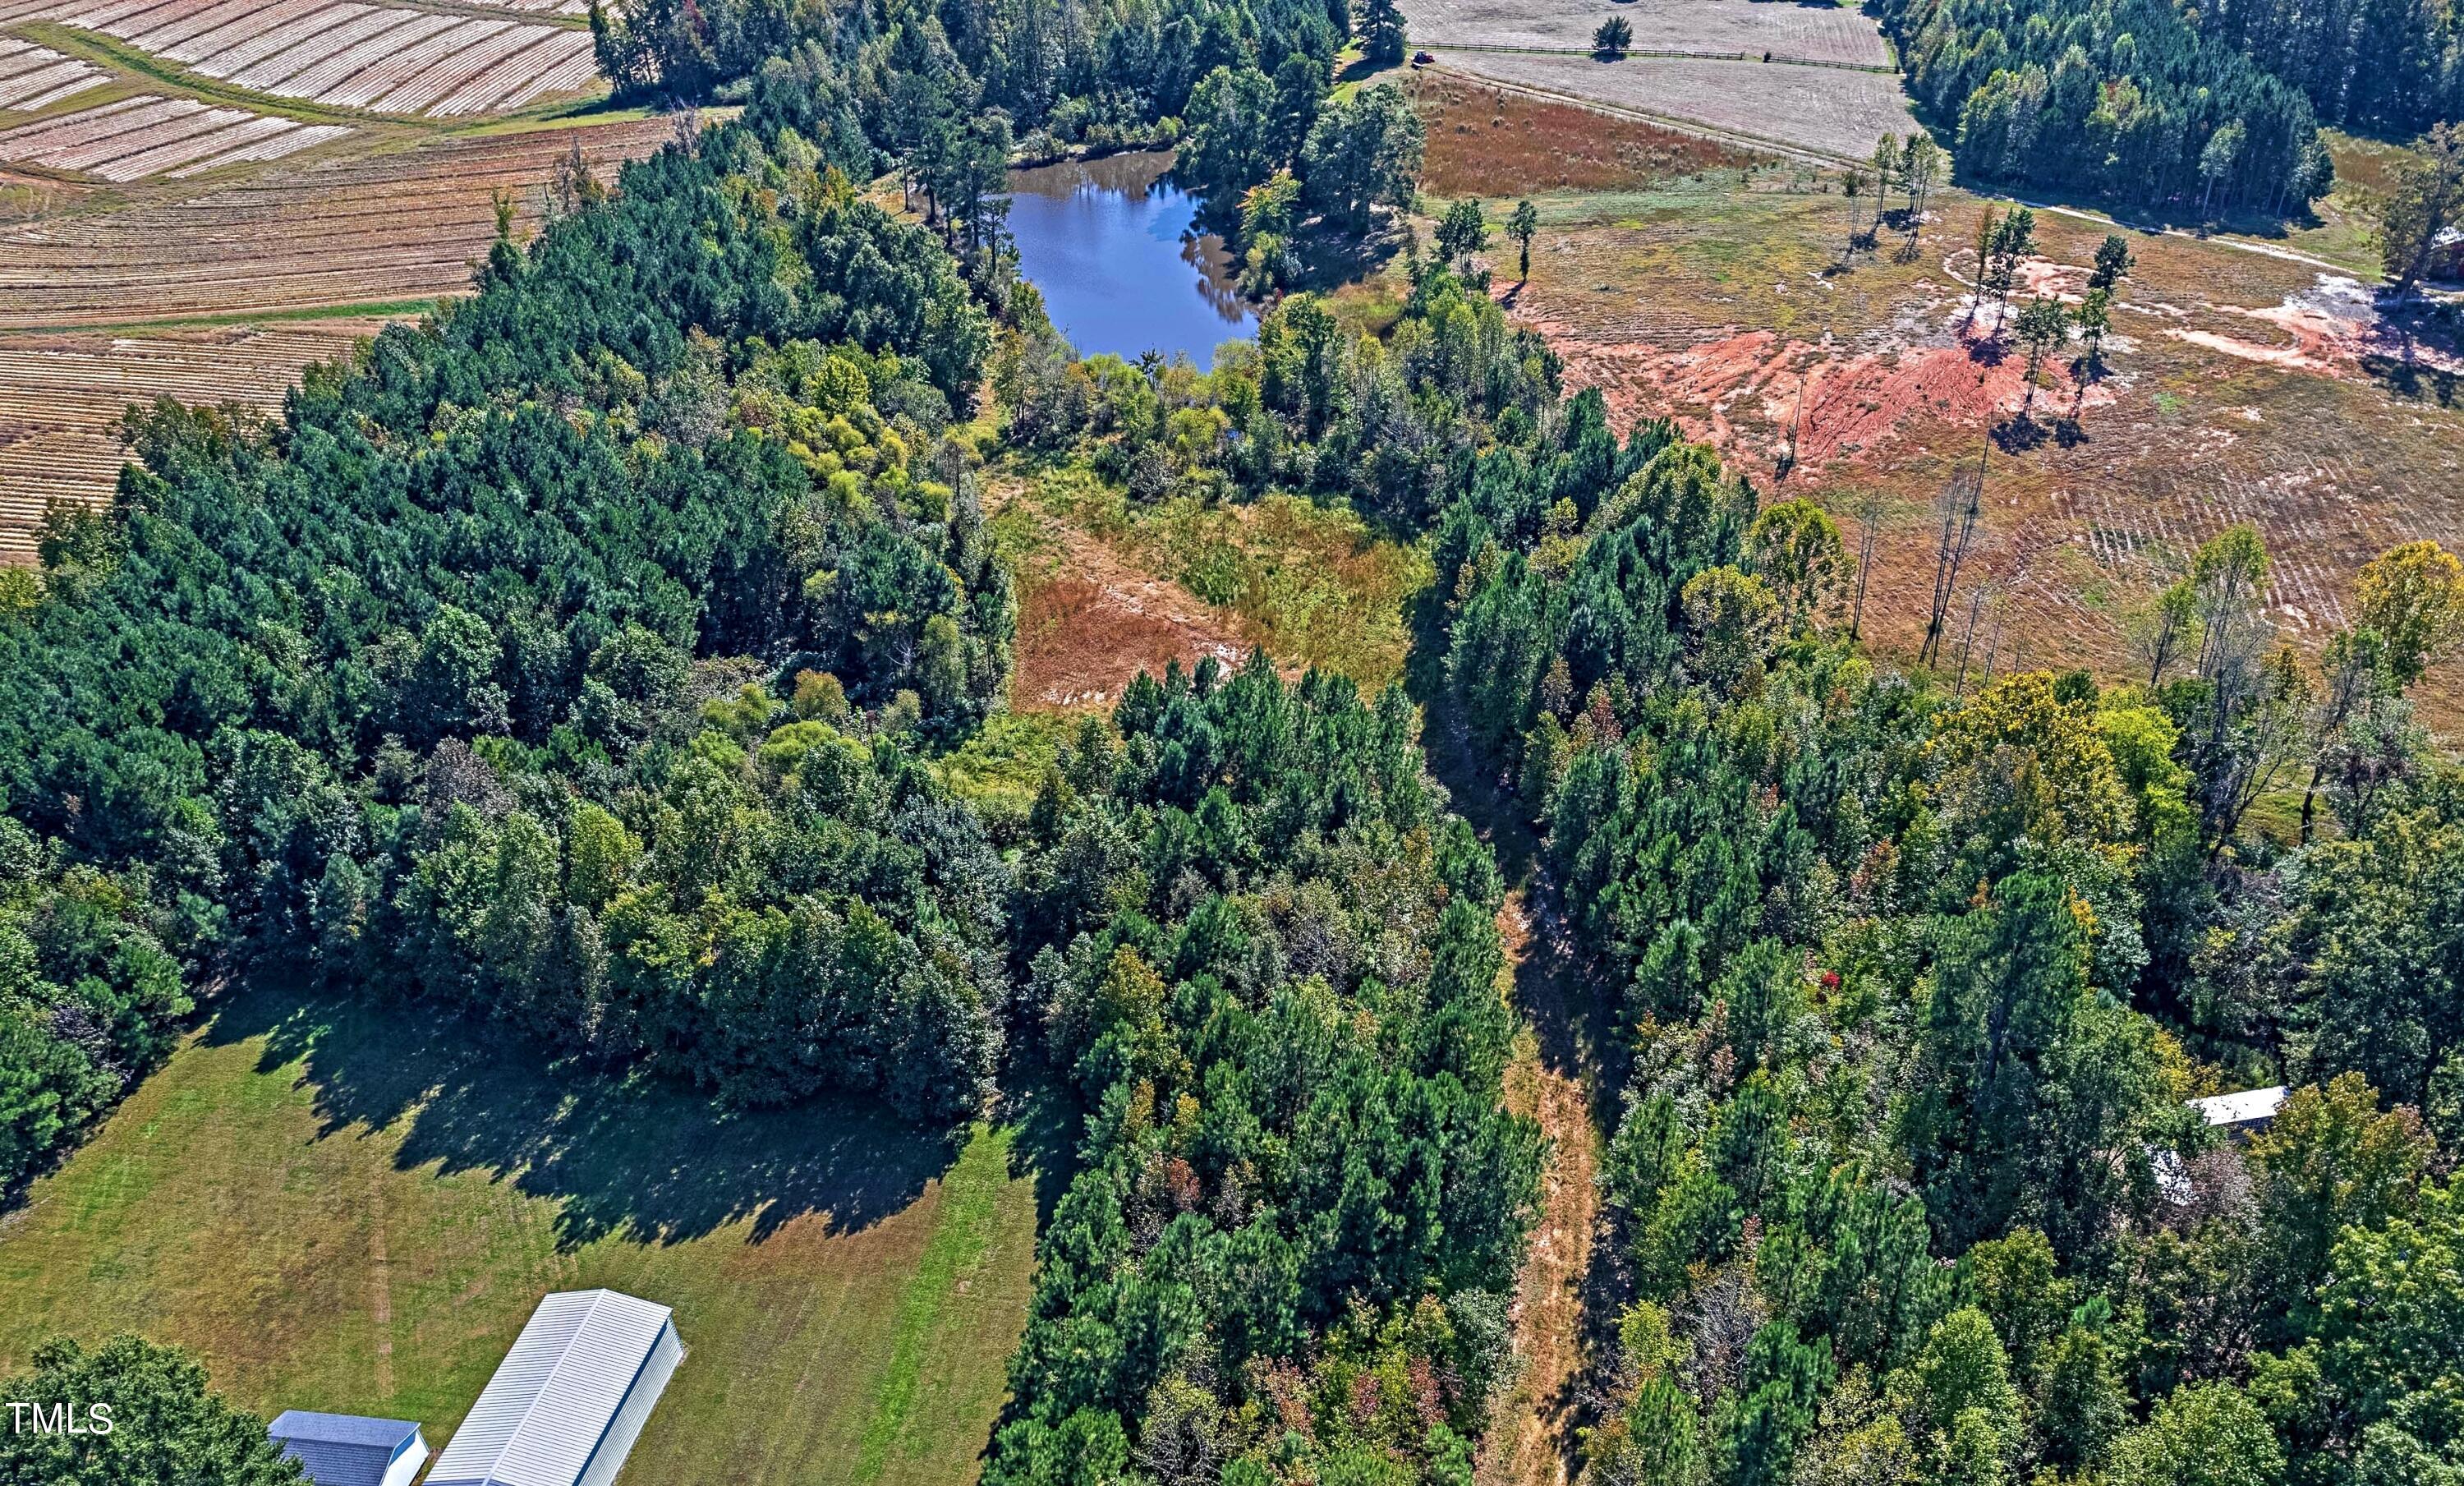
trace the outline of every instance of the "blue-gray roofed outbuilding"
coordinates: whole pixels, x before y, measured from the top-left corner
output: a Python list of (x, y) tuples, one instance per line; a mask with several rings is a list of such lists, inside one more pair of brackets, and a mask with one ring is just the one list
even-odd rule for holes
[(290, 1409), (275, 1420), (269, 1430), (270, 1437), (300, 1463), (315, 1486), (408, 1486), (429, 1454), (418, 1423)]

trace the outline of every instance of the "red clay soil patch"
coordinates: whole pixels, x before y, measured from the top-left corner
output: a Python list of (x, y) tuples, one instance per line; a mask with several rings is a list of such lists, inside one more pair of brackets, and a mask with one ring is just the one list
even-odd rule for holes
[(1187, 670), (1207, 654), (1236, 665), (1243, 653), (1234, 639), (1212, 621), (1201, 605), (1173, 586), (1116, 567), (1094, 577), (1071, 575), (1023, 583), (1012, 703), (1023, 710), (1052, 710), (1109, 704), (1139, 672), (1160, 673), (1176, 659)]
[[(1985, 514), (1954, 604), (1951, 665), (1969, 648), (1975, 668), (2090, 666), (2116, 679), (2132, 674), (2123, 633), (2130, 608), (2172, 579), (2203, 541), (2239, 521), (2257, 523), (2274, 558), (2267, 607), (2285, 635), (2307, 649), (2349, 622), (2354, 572), (2390, 545), (2427, 538), (2464, 550), (2464, 370), (2454, 324), (2427, 311), (2389, 314), (2365, 290), (2312, 268), (2182, 238), (2140, 237), (2105, 346), (2106, 377), (2088, 388), (2074, 424), (2073, 349), (2049, 358), (2036, 397), (2037, 438), (1988, 440), (1985, 433), (2025, 401), (2025, 353), (2007, 328), (1998, 359), (1974, 342), (1993, 324), (1991, 304), (1965, 327), (1973, 255), (1957, 245), (1977, 208), (1955, 201), (1925, 262), (1882, 255), (1843, 275), (1835, 271), (1838, 198), (1712, 196), (1702, 209), (1569, 227), (1514, 299), (1514, 320), (1541, 331), (1565, 360), (1570, 388), (1599, 387), (1618, 421), (1669, 414), (1693, 437), (1712, 440), (1766, 491), (1823, 499), (1850, 524), (1868, 493), (1881, 501), (1863, 635), (1884, 654), (1913, 654), (1930, 608), (1936, 526), (1929, 509), (1954, 470), (1991, 455)], [(2078, 295), (2103, 225), (2040, 216), (2046, 255), (2028, 263), (2013, 295)], [(2464, 666), (2450, 666), (2423, 683), (2422, 718), (2452, 733), (2464, 720)], [(1784, 484), (1773, 478), (1794, 428), (1799, 461)], [(1983, 592), (1968, 647), (1969, 600)]]
[[(1603, 343), (1570, 339), (1541, 324), (1566, 361), (1569, 385), (1600, 387), (1617, 427), (1659, 413), (1673, 416), (1689, 438), (1706, 439), (1765, 476), (1786, 455), (1793, 429), (1796, 465), (1811, 474), (1828, 462), (1860, 455), (1926, 420), (1975, 427), (2019, 411), (2028, 403), (2025, 355), (2019, 348), (1989, 340), (1990, 320), (1982, 316), (1971, 329), (1953, 324), (1948, 344), (1842, 355), (1833, 344), (1783, 343), (1769, 331), (1746, 331), (1669, 352), (1643, 343)], [(2104, 386), (2078, 387), (2064, 359), (2048, 358), (2040, 370), (2035, 404), (2039, 412), (2105, 407), (2113, 396)]]
[(1431, 195), (1498, 197), (1553, 190), (1613, 190), (1638, 188), (1671, 178), (1753, 164), (1754, 157), (1717, 143), (1590, 109), (1507, 93), (1441, 71), (1413, 73), (1406, 86), (1428, 133), (1421, 185)]

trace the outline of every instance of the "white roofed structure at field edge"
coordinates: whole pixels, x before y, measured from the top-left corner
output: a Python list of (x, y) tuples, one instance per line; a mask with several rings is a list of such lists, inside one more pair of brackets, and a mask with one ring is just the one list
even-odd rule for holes
[(684, 1351), (670, 1308), (612, 1291), (601, 1289), (545, 1296), (428, 1476), (426, 1486), (605, 1486), (613, 1480)]

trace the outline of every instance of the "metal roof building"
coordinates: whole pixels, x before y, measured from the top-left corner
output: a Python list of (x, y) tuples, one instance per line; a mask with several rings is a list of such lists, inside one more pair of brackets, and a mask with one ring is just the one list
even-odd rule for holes
[(269, 1426), (269, 1436), (300, 1465), (315, 1486), (409, 1486), (429, 1452), (416, 1422), (324, 1413), (295, 1409), (284, 1412)]
[(602, 1289), (545, 1296), (429, 1475), (425, 1486), (605, 1486), (613, 1479), (683, 1352), (670, 1308), (612, 1291)]
[(2210, 1127), (2225, 1127), (2235, 1132), (2263, 1129), (2271, 1122), (2288, 1098), (2288, 1087), (2280, 1085), (2189, 1100), (2188, 1105), (2201, 1114)]

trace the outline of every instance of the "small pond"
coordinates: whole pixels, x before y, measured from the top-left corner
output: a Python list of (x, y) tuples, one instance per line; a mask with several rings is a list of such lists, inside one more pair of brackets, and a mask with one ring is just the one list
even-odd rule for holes
[(1201, 367), (1209, 366), (1217, 344), (1254, 333), (1256, 315), (1234, 291), (1229, 256), (1220, 237), (1193, 231), (1198, 199), (1162, 179), (1172, 164), (1169, 152), (1138, 151), (1011, 171), (1010, 231), (1015, 236), (1022, 274), (1039, 287), (1053, 323), (1082, 355), (1111, 353), (1132, 361), (1148, 350), (1185, 353)]

